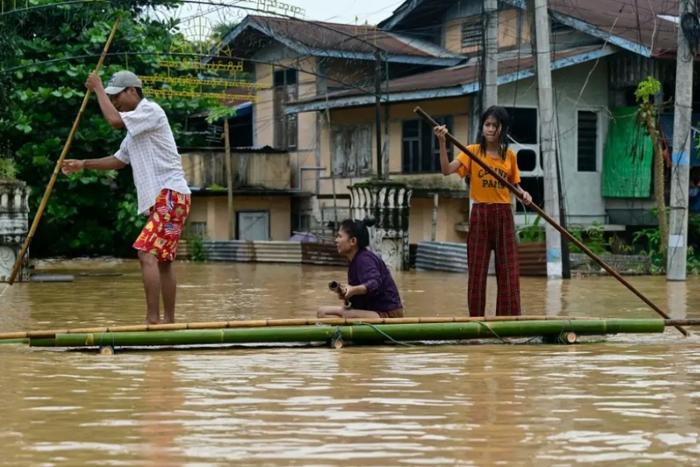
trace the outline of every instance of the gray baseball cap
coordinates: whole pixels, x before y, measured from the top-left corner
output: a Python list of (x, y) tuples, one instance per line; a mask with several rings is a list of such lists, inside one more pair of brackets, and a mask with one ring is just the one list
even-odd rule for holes
[(126, 70), (122, 70), (113, 74), (109, 80), (105, 89), (106, 94), (113, 95), (120, 93), (126, 88), (133, 87), (142, 88), (142, 81), (132, 72)]

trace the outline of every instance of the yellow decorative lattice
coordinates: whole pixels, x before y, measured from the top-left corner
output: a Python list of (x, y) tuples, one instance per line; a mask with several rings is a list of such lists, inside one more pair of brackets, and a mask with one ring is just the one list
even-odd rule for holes
[(230, 73), (243, 72), (243, 62), (209, 63), (204, 63), (192, 60), (184, 60), (180, 61), (176, 60), (161, 60), (158, 65), (165, 68), (196, 70), (219, 71), (229, 72)]
[(189, 77), (152, 76), (140, 76), (141, 81), (145, 84), (153, 84), (164, 83), (175, 86), (188, 86), (192, 87), (209, 86), (221, 87), (225, 89), (244, 88), (254, 90), (265, 89), (264, 85), (253, 82), (235, 80), (219, 79), (201, 79)]
[(145, 94), (152, 97), (166, 99), (175, 97), (198, 98), (208, 98), (231, 102), (257, 102), (257, 96), (253, 94), (234, 94), (210, 92), (206, 92), (191, 90), (156, 89), (154, 88), (144, 88)]

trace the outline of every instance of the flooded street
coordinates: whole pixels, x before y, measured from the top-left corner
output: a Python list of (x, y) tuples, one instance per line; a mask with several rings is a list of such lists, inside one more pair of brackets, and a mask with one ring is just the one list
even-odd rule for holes
[[(178, 351), (121, 352), (109, 357), (92, 352), (71, 352), (0, 344), (0, 414), (0, 458), (5, 465), (226, 465), (236, 464), (335, 465), (457, 464), (462, 465), (567, 465), (602, 461), (610, 465), (697, 465), (700, 461), (700, 336), (685, 338), (670, 328), (663, 335), (610, 336), (605, 341), (568, 346), (496, 344), (398, 347), (296, 348), (239, 348)], [(345, 268), (290, 265), (178, 263), (178, 322), (271, 318), (308, 318), (319, 305), (335, 304), (326, 282), (345, 279)], [(141, 323), (145, 313), (141, 278), (137, 263), (67, 263), (51, 271), (77, 275), (73, 283), (0, 284), (0, 331)], [(610, 276), (559, 281), (523, 277), (521, 285), (524, 314), (601, 317), (657, 317), (652, 310)], [(412, 271), (394, 275), (409, 316), (450, 316), (466, 314), (466, 275)], [(673, 317), (699, 318), (700, 279), (692, 275), (686, 283), (667, 283), (664, 277), (632, 277), (627, 280)], [(490, 276), (488, 310), (495, 306), (495, 278)]]

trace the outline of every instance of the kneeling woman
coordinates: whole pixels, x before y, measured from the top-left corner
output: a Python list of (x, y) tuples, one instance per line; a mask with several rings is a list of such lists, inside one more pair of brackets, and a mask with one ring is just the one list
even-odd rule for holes
[(338, 253), (349, 260), (348, 279), (348, 286), (338, 288), (338, 297), (351, 306), (331, 306), (322, 307), (318, 312), (318, 318), (333, 316), (348, 318), (386, 318), (403, 317), (403, 308), (396, 285), (388, 269), (382, 259), (368, 249), (369, 239), (369, 233), (367, 227), (374, 224), (374, 220), (355, 221), (347, 218), (340, 225), (335, 241)]

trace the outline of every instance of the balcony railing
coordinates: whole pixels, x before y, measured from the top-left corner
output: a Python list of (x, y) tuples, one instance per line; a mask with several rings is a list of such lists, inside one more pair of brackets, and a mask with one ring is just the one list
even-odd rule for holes
[[(279, 190), (291, 190), (291, 170), (289, 156), (286, 152), (258, 150), (250, 150), (240, 151), (232, 150), (231, 156), (234, 190), (256, 189)], [(194, 149), (182, 151), (182, 160), (186, 178), (190, 187), (202, 189), (225, 189), (228, 185), (225, 155), (224, 151), (217, 149)]]

